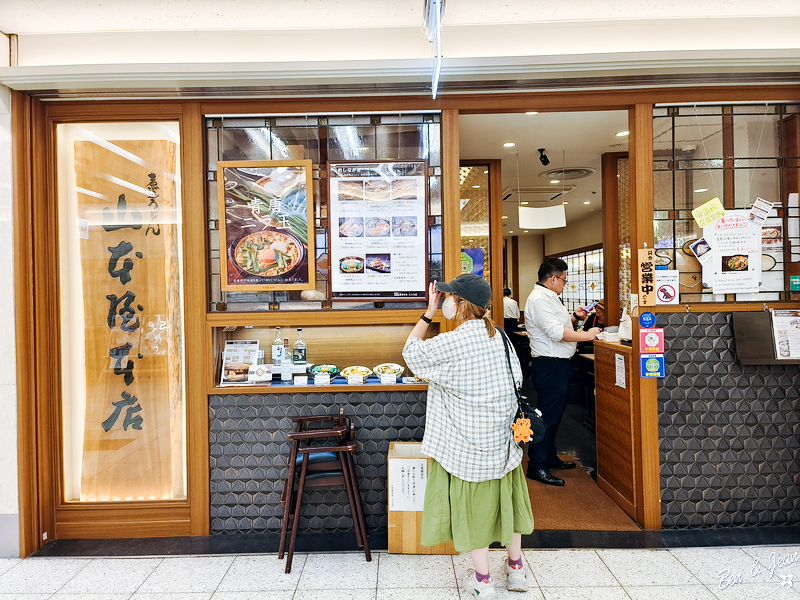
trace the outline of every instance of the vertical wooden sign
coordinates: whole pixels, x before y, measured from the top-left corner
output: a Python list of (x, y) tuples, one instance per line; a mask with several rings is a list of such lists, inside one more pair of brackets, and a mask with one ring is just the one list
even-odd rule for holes
[(643, 249), (638, 249), (638, 261), (637, 265), (638, 273), (638, 284), (639, 306), (653, 306), (656, 304), (655, 285), (655, 250), (651, 248), (645, 248)]
[(75, 174), (77, 191), (77, 219), (88, 224), (79, 235), (80, 254), (61, 275), (83, 299), (85, 367), (85, 416), (80, 501), (157, 500), (185, 497), (183, 469), (183, 433), (182, 330), (179, 210), (176, 194), (176, 143), (162, 140), (110, 141), (103, 146), (87, 141), (75, 141)]

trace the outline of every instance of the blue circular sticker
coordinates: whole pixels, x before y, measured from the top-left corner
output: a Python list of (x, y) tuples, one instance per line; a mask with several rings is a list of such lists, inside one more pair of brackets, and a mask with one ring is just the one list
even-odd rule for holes
[(646, 328), (652, 328), (656, 322), (656, 318), (654, 314), (650, 312), (643, 312), (639, 317), (639, 322), (641, 327)]

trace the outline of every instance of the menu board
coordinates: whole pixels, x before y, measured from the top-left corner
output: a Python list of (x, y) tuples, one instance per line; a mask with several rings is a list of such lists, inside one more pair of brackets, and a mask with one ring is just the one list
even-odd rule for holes
[(775, 346), (776, 357), (780, 360), (795, 360), (800, 359), (800, 310), (772, 310), (772, 323)]
[(330, 272), (331, 300), (350, 300), (354, 299), (408, 301), (425, 299), (427, 284), (427, 164), (421, 161), (397, 161), (393, 162), (361, 162), (329, 163), (329, 198), (328, 209), (331, 265)]
[(221, 161), (217, 163), (220, 247), (221, 290), (228, 291), (306, 290), (315, 288), (313, 217), (313, 201), (311, 191), (312, 160), (297, 160), (293, 161)]

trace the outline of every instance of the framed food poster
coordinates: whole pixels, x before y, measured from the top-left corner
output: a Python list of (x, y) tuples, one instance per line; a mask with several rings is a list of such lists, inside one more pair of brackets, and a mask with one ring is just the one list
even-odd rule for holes
[(427, 164), (423, 161), (378, 161), (374, 162), (346, 162), (328, 163), (329, 189), (328, 214), (329, 219), (330, 279), (331, 300), (372, 300), (417, 301), (425, 298), (428, 278), (427, 225)]
[(315, 289), (314, 258), (315, 254), (312, 179), (312, 160), (291, 160), (287, 161), (220, 161), (217, 169), (219, 206), (221, 289), (225, 291), (258, 291)]

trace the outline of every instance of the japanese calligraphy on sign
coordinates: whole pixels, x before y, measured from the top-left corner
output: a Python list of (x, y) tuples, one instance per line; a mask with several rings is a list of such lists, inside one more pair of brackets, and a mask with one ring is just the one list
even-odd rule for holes
[(183, 458), (183, 372), (181, 332), (180, 208), (176, 187), (177, 148), (174, 140), (111, 140), (102, 145), (86, 140), (74, 141), (75, 194), (73, 210), (89, 224), (84, 234), (78, 236), (76, 252), (61, 257), (68, 265), (70, 284), (81, 291), (82, 307), (83, 329), (79, 338), (83, 343), (85, 414), (71, 416), (84, 421), (79, 484), (66, 483), (65, 499), (87, 501), (133, 500), (159, 500), (185, 497)]
[(638, 290), (639, 302), (639, 306), (653, 306), (656, 304), (655, 267), (655, 249), (652, 248), (638, 249), (638, 261), (637, 265), (639, 286)]
[(692, 215), (700, 227), (704, 227), (710, 223), (725, 215), (725, 210), (719, 198), (716, 197), (711, 200), (692, 210)]
[(292, 161), (222, 161), (217, 163), (220, 242), (221, 251), (226, 254), (221, 259), (222, 290), (231, 291), (305, 290), (315, 288), (315, 248), (312, 182), (312, 160), (296, 160)]

